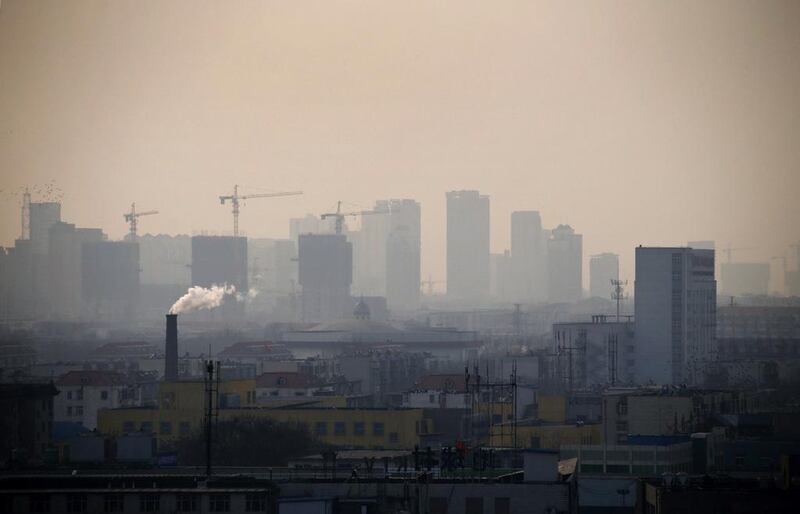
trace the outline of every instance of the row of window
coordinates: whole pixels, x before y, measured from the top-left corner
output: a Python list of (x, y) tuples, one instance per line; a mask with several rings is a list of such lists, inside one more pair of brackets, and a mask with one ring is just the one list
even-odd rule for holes
[[(75, 400), (80, 401), (84, 399), (83, 389), (79, 389), (74, 391), (67, 391), (66, 396), (68, 400)], [(106, 390), (102, 390), (100, 393), (100, 400), (107, 400), (109, 397), (109, 392)]]
[[(343, 436), (347, 435), (347, 428), (345, 422), (333, 422), (333, 435), (339, 436)], [(362, 436), (366, 434), (366, 423), (357, 421), (352, 423), (352, 431), (353, 435)], [(315, 435), (323, 436), (328, 435), (328, 422), (323, 421), (315, 423), (314, 430)], [(372, 435), (382, 437), (385, 433), (385, 426), (383, 422), (372, 422)], [(389, 434), (390, 442), (397, 442), (398, 435), (395, 431)]]
[[(200, 512), (201, 496), (196, 494), (178, 494), (176, 500), (176, 512)], [(208, 498), (208, 512), (231, 512), (231, 494), (210, 494)], [(35, 513), (48, 513), (52, 511), (51, 494), (36, 494), (29, 497), (29, 511)], [(162, 499), (160, 494), (142, 494), (138, 496), (139, 512), (160, 512), (162, 505)], [(66, 500), (67, 513), (88, 513), (88, 494), (68, 494)], [(267, 495), (256, 493), (245, 495), (245, 512), (267, 512)], [(124, 496), (120, 494), (103, 494), (103, 512), (108, 513), (123, 512), (125, 508)]]

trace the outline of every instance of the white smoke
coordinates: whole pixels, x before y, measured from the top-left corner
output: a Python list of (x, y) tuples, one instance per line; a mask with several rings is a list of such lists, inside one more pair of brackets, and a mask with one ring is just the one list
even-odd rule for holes
[(185, 295), (177, 300), (170, 309), (169, 314), (180, 314), (190, 312), (196, 310), (209, 310), (220, 306), (226, 295), (236, 296), (236, 288), (231, 285), (223, 284), (222, 286), (218, 285), (213, 285), (209, 288), (197, 286), (190, 287)]

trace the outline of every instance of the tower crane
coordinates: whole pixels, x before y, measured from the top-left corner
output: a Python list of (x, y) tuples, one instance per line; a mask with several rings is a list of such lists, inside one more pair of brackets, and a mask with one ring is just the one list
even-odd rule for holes
[(140, 212), (136, 212), (135, 202), (131, 204), (131, 208), (130, 212), (123, 214), (125, 221), (129, 223), (129, 235), (131, 242), (135, 242), (137, 239), (137, 233), (138, 217), (156, 214), (159, 212), (155, 210)]
[(338, 235), (342, 233), (343, 227), (343, 221), (346, 216), (360, 216), (378, 214), (386, 214), (390, 211), (377, 210), (346, 212), (341, 212), (341, 206), (342, 202), (338, 200), (336, 212), (325, 213), (320, 215), (320, 219), (324, 220), (328, 218), (334, 218), (335, 222), (335, 233)]
[(238, 237), (239, 232), (238, 227), (238, 221), (240, 209), (240, 201), (256, 198), (278, 197), (300, 195), (304, 193), (301, 191), (295, 191), (268, 193), (260, 193), (244, 195), (240, 195), (238, 192), (238, 185), (234, 185), (234, 189), (232, 194), (219, 196), (220, 203), (224, 205), (226, 201), (230, 201), (232, 205), (232, 209), (234, 226), (234, 237)]

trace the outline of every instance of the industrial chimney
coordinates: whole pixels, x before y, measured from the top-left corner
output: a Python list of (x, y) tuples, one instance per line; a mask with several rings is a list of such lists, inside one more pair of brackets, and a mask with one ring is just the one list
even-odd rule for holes
[(177, 314), (166, 314), (165, 366), (164, 377), (165, 381), (176, 381), (178, 378), (178, 341), (177, 318)]

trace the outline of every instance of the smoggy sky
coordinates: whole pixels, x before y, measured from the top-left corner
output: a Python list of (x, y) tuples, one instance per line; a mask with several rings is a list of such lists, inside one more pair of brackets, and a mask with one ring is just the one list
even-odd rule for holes
[(242, 211), (240, 226), (250, 237), (288, 237), (288, 218), (327, 211), (339, 200), (367, 208), (378, 198), (411, 197), (423, 204), (423, 276), (445, 277), (445, 191), (473, 188), (491, 196), (493, 252), (509, 247), (511, 211), (538, 209), (547, 228), (567, 222), (584, 235), (584, 256), (608, 250), (621, 254), (623, 278), (632, 278), (634, 245), (676, 245), (699, 239), (715, 239), (718, 247), (757, 247), (733, 254), (736, 261), (766, 260), (785, 253), (800, 236), (800, 1), (541, 2), (431, 1), (373, 2), (26, 1), (1, 0), (0, 19), (0, 245), (11, 245), (20, 232), (20, 187), (54, 181), (64, 192), (62, 217), (80, 226), (101, 227), (115, 240), (128, 230), (121, 215), (134, 200), (141, 209), (159, 209), (161, 214), (141, 219), (140, 232), (231, 232), (232, 214), (216, 199), (238, 183), (247, 191), (303, 189), (304, 196), (249, 201)]

